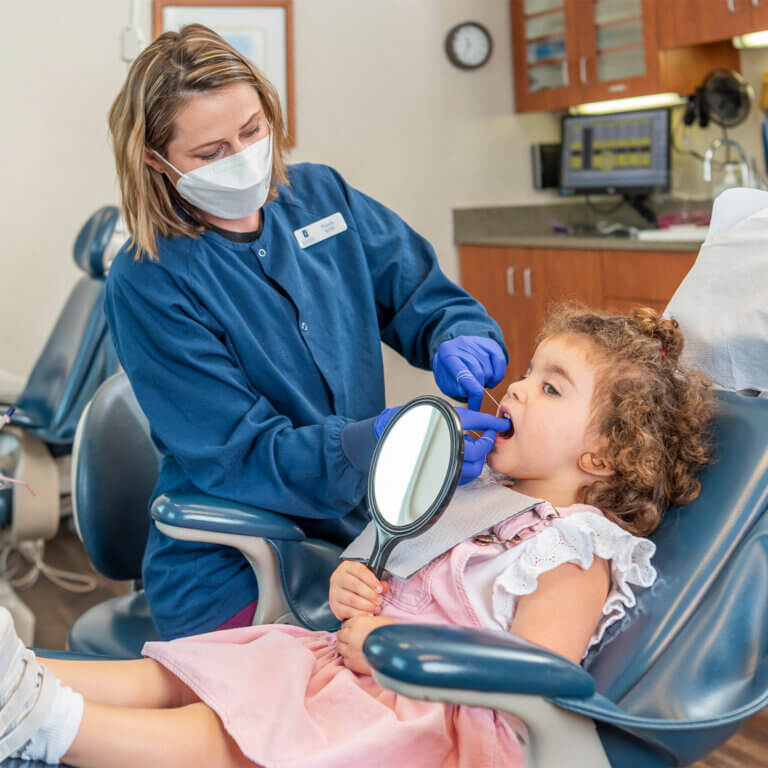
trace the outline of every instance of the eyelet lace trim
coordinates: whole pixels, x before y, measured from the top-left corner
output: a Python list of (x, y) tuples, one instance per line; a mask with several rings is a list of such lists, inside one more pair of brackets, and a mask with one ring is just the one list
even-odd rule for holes
[(602, 617), (590, 640), (588, 648), (600, 642), (607, 628), (625, 615), (628, 608), (635, 605), (636, 599), (631, 585), (646, 588), (654, 583), (657, 573), (649, 561), (655, 552), (655, 545), (647, 539), (634, 536), (598, 513), (583, 511), (553, 520), (551, 525), (532, 537), (499, 555), (497, 561), (500, 572), (493, 584), (491, 596), (492, 618), (506, 629), (512, 621), (518, 597), (535, 592), (539, 575), (565, 563), (574, 563), (585, 569), (590, 567), (596, 555), (611, 562), (611, 589), (602, 610)]

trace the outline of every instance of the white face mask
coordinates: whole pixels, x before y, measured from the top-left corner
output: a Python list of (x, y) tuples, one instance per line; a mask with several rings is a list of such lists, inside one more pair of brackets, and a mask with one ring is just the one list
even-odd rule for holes
[(271, 134), (251, 144), (243, 150), (185, 173), (180, 171), (155, 150), (150, 150), (181, 175), (175, 183), (176, 189), (183, 198), (196, 207), (214, 216), (231, 220), (244, 218), (258, 210), (265, 204), (269, 193), (272, 169), (272, 144)]

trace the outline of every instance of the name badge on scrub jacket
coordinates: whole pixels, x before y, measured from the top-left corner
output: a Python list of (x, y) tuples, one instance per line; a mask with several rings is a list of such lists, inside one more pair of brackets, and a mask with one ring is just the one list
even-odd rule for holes
[(336, 213), (293, 231), (299, 245), (302, 249), (341, 233), (347, 230), (346, 222), (340, 212)]

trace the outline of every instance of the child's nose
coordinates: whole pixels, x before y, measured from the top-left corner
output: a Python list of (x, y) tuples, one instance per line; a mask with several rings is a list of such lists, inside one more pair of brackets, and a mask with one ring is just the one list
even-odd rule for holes
[(507, 390), (507, 395), (511, 398), (520, 401), (524, 401), (525, 395), (525, 389), (524, 380), (521, 379), (510, 384)]

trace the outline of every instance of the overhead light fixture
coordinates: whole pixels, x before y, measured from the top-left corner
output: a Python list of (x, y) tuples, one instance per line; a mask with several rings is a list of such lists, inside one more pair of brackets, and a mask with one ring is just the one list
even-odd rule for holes
[(735, 48), (740, 49), (755, 48), (768, 47), (768, 30), (756, 32), (742, 35), (732, 38), (732, 43)]
[(569, 113), (583, 115), (611, 113), (653, 108), (677, 106), (686, 103), (686, 97), (679, 94), (670, 92), (641, 96), (587, 103), (574, 106), (569, 108)]

